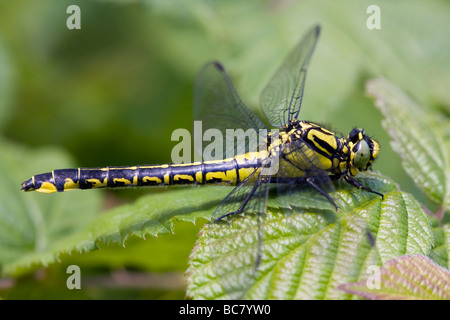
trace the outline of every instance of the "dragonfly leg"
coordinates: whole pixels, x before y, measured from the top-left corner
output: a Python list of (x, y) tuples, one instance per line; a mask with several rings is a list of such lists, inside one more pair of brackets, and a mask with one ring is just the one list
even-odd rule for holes
[(339, 207), (338, 206), (330, 195), (319, 187), (313, 180), (315, 180), (311, 177), (307, 177), (309, 178), (306, 178), (307, 183), (315, 189), (321, 194), (325, 197), (326, 197), (329, 202), (334, 205), (337, 211), (339, 211)]
[(260, 182), (254, 185), (252, 189), (248, 194), (241, 205), (238, 210), (225, 214), (214, 220), (216, 222), (217, 222), (226, 217), (232, 215), (242, 213), (249, 201), (252, 197), (262, 182), (262, 179)]
[(348, 175), (344, 175), (344, 179), (350, 184), (355, 187), (378, 195), (381, 196), (382, 199), (384, 199), (384, 195), (383, 194), (373, 190), (368, 187), (366, 187), (364, 186), (355, 179), (352, 177)]

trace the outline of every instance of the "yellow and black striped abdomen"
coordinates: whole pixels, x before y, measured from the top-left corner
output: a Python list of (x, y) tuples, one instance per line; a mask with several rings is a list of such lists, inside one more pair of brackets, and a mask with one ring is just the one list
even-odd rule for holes
[(246, 178), (253, 172), (261, 166), (261, 153), (254, 152), (223, 160), (200, 162), (185, 164), (145, 165), (125, 167), (82, 168), (53, 170), (52, 172), (36, 175), (22, 183), (22, 191), (36, 191), (46, 193), (60, 192), (77, 189), (107, 188), (153, 186), (192, 184), (222, 184), (235, 185)]

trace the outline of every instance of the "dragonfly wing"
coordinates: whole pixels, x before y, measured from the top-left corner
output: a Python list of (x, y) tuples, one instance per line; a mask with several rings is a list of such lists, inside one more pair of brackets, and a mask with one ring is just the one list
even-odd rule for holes
[(320, 26), (316, 26), (308, 32), (283, 63), (276, 72), (262, 92), (260, 98), (261, 107), (271, 126), (276, 127), (280, 127), (286, 124), (294, 118), (297, 118), (300, 111), (305, 83), (305, 79), (309, 63), (320, 33)]
[[(250, 150), (249, 144), (256, 141), (256, 145), (266, 137), (268, 131), (259, 131), (267, 129), (265, 125), (252, 110), (249, 109), (241, 99), (233, 85), (229, 76), (222, 65), (218, 62), (210, 62), (201, 69), (196, 79), (194, 93), (194, 120), (202, 121), (202, 130), (214, 129), (219, 131), (224, 139), (229, 139), (223, 143), (223, 155), (228, 157), (254, 150)], [(226, 132), (231, 129), (236, 130), (241, 129), (245, 132), (250, 129), (249, 136), (237, 133), (234, 137)], [(198, 152), (203, 152), (203, 145), (201, 150), (195, 150)], [(226, 148), (227, 145), (230, 146), (228, 152)], [(232, 150), (233, 154), (229, 154)]]
[(209, 226), (211, 262), (215, 273), (224, 291), (224, 298), (231, 299), (237, 299), (248, 298), (248, 292), (255, 284), (259, 271), (260, 264), (264, 261), (263, 243), (265, 232), (265, 218), (267, 206), (267, 202), (270, 186), (270, 177), (264, 177), (261, 173), (260, 169), (256, 169), (253, 174), (239, 184), (220, 204), (213, 215)]

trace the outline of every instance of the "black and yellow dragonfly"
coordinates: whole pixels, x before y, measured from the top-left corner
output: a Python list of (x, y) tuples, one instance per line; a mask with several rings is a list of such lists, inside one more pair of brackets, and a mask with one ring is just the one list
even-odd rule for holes
[[(338, 210), (336, 203), (327, 190), (333, 180), (342, 179), (357, 188), (383, 196), (358, 182), (355, 177), (358, 173), (369, 169), (379, 154), (380, 148), (378, 143), (366, 134), (363, 129), (355, 128), (345, 137), (339, 137), (333, 132), (311, 122), (299, 120), (306, 75), (309, 63), (320, 33), (320, 26), (315, 26), (304, 37), (287, 58), (263, 90), (260, 97), (261, 108), (271, 127), (278, 129), (270, 131), (261, 119), (245, 105), (239, 96), (223, 66), (217, 62), (211, 62), (204, 66), (199, 73), (195, 84), (194, 99), (194, 119), (202, 121), (203, 129), (218, 129), (225, 137), (229, 129), (246, 131), (253, 130), (259, 134), (257, 148), (251, 148), (252, 142), (246, 134), (233, 137), (233, 155), (224, 159), (203, 161), (190, 163), (115, 167), (62, 169), (36, 175), (22, 183), (22, 190), (49, 193), (80, 189), (198, 184), (220, 184), (236, 186), (219, 205), (212, 216), (212, 221), (223, 221), (225, 217), (235, 216), (246, 213), (256, 214), (257, 220), (262, 221), (266, 212), (269, 193), (272, 186), (288, 185), (291, 191), (298, 184), (310, 186), (316, 190)], [(253, 264), (258, 265), (260, 261), (260, 249), (253, 251)], [(225, 145), (222, 151), (229, 151)], [(261, 244), (261, 236), (256, 242)]]
[[(375, 193), (377, 192), (363, 186), (354, 178), (359, 172), (368, 170), (380, 152), (379, 144), (367, 135), (364, 130), (355, 128), (345, 137), (341, 137), (319, 125), (298, 119), (304, 90), (307, 68), (320, 33), (320, 27), (316, 26), (310, 30), (278, 70), (263, 91), (260, 98), (262, 110), (271, 126), (279, 130), (276, 135), (269, 131), (265, 124), (241, 100), (223, 66), (217, 62), (208, 63), (200, 72), (197, 78), (194, 97), (194, 118), (203, 121), (203, 128), (215, 128), (225, 133), (228, 129), (256, 130), (268, 133), (260, 138), (265, 142), (256, 150), (249, 150), (249, 141), (236, 141), (233, 157), (217, 160), (178, 164), (150, 165), (142, 165), (117, 167), (61, 169), (36, 175), (22, 183), (22, 190), (48, 193), (80, 189), (190, 184), (224, 184), (237, 186), (227, 198), (232, 197), (246, 189), (247, 195), (237, 209), (226, 205), (232, 202), (225, 199), (213, 215), (216, 220), (228, 215), (242, 212), (252, 198), (256, 195), (264, 199), (270, 184), (296, 180), (304, 181), (313, 187), (334, 204), (332, 198), (315, 183), (326, 178), (334, 179), (342, 178), (353, 186)], [(264, 168), (273, 167), (275, 162), (278, 170), (264, 170)]]
[[(219, 205), (210, 219), (214, 222), (228, 221), (227, 217), (250, 216), (257, 217), (247, 226), (255, 232), (256, 240), (250, 242), (259, 245), (249, 251), (247, 265), (253, 264), (256, 268), (251, 268), (254, 272), (261, 261), (264, 218), (267, 212), (267, 206), (270, 190), (274, 187), (280, 192), (288, 193), (302, 185), (312, 187), (321, 198), (338, 210), (338, 206), (329, 191), (334, 189), (333, 180), (342, 180), (357, 188), (379, 195), (384, 196), (355, 180), (357, 173), (369, 170), (380, 152), (379, 144), (361, 129), (355, 128), (345, 137), (341, 137), (320, 125), (299, 119), (308, 66), (320, 33), (320, 26), (314, 26), (303, 38), (276, 72), (262, 92), (260, 98), (260, 105), (269, 125), (277, 130), (270, 130), (260, 118), (246, 106), (239, 96), (223, 66), (218, 62), (207, 63), (200, 71), (196, 80), (194, 94), (194, 119), (202, 122), (203, 129), (216, 129), (226, 137), (229, 130), (253, 131), (258, 133), (255, 139), (245, 134), (232, 136), (232, 155), (223, 159), (207, 160), (189, 163), (116, 167), (60, 169), (34, 176), (22, 183), (22, 190), (49, 193), (80, 189), (200, 184), (218, 184), (236, 186)], [(212, 260), (224, 253), (223, 248), (234, 244), (218, 242), (211, 240)], [(223, 154), (229, 155), (229, 141), (223, 147)]]

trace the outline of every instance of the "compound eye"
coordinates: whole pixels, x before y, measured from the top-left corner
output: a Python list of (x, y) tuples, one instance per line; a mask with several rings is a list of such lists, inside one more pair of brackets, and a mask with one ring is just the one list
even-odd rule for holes
[(365, 140), (361, 140), (361, 141), (357, 143), (353, 149), (355, 153), (355, 154), (353, 162), (355, 167), (359, 169), (361, 169), (366, 168), (368, 163), (370, 159), (370, 148), (366, 141)]

